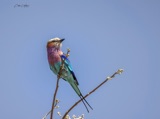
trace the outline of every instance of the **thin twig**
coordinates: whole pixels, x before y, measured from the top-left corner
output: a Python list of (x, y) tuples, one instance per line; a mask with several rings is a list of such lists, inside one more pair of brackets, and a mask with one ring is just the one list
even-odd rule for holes
[[(59, 72), (57, 76), (57, 80), (56, 87), (53, 98), (52, 107), (50, 113), (51, 111), (50, 119), (52, 119), (53, 118), (53, 114), (54, 110), (55, 102), (56, 97), (59, 85), (59, 80), (61, 77), (62, 71), (64, 67), (64, 65), (65, 59), (62, 59), (61, 67), (60, 68)], [(69, 55), (70, 49), (67, 49), (67, 52), (66, 57), (70, 56)]]
[[(115, 77), (116, 74), (121, 74), (123, 71), (123, 69), (119, 69), (119, 70), (109, 77), (107, 77), (104, 81), (91, 91), (83, 97), (85, 98), (88, 97), (90, 95), (94, 92), (105, 83), (109, 80), (110, 80)], [(77, 101), (74, 105), (69, 108), (67, 112), (66, 112), (62, 118), (63, 119), (65, 119), (66, 115), (78, 104), (82, 101), (81, 99)]]
[[(55, 104), (54, 108), (58, 108), (58, 106), (57, 106), (59, 102), (59, 100), (57, 99), (55, 100)], [(48, 113), (47, 112), (45, 116), (44, 114), (44, 117), (41, 119), (46, 119), (47, 117), (51, 112), (51, 109)]]
[(46, 118), (51, 112), (50, 110), (42, 119), (46, 119)]

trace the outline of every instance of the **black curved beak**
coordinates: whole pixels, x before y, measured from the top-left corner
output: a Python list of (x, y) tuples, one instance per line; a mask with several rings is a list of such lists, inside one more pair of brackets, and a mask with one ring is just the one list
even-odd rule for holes
[(59, 41), (62, 42), (65, 40), (65, 39), (64, 38)]

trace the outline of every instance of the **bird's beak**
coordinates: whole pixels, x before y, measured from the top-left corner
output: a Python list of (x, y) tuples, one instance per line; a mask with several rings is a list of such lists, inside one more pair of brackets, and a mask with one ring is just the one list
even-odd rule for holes
[(62, 42), (65, 40), (65, 39), (64, 38), (59, 41)]

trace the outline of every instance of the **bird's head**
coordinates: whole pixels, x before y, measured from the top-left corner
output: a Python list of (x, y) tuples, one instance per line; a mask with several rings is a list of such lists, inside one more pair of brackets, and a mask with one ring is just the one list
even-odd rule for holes
[(62, 41), (64, 41), (64, 39), (61, 39), (57, 37), (56, 38), (50, 39), (47, 43), (47, 47), (54, 47), (58, 49), (62, 46)]

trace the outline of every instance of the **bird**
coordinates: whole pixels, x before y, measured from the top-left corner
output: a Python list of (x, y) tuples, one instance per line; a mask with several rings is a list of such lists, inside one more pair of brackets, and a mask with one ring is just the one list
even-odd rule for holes
[(62, 43), (65, 39), (64, 38), (60, 38), (56, 37), (51, 39), (47, 42), (47, 51), (49, 66), (51, 70), (54, 74), (58, 76), (59, 74), (60, 68), (62, 64), (62, 60), (63, 62), (63, 69), (61, 71), (60, 78), (61, 78), (69, 83), (76, 93), (80, 98), (82, 101), (88, 113), (89, 113), (89, 108), (88, 110), (87, 104), (93, 111), (93, 109), (84, 97), (81, 92), (78, 86), (79, 84), (79, 83), (74, 72), (72, 67), (70, 61), (66, 55), (61, 51)]

